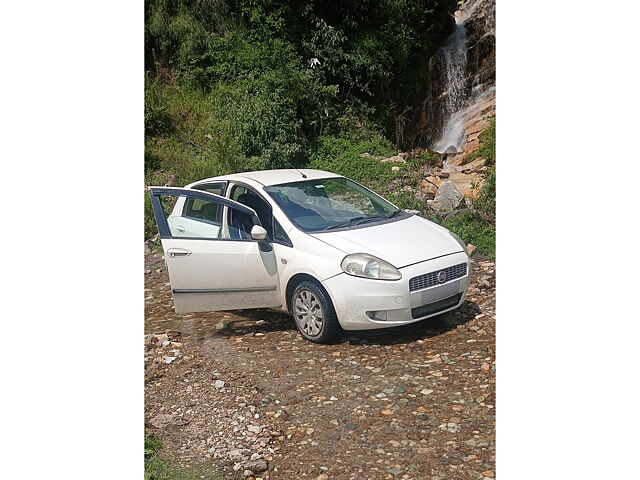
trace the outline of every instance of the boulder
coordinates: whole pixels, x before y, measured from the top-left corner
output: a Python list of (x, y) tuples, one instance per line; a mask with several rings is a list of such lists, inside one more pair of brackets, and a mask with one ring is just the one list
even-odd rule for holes
[[(419, 190), (426, 193), (430, 195), (435, 195), (438, 190), (438, 188), (441, 183), (440, 179), (437, 177), (430, 177), (420, 181), (418, 187)], [(433, 180), (437, 180), (437, 182)]]
[(449, 164), (445, 164), (442, 169), (441, 172), (442, 173), (450, 174), (460, 172), (464, 169), (463, 168)]
[(431, 205), (434, 211), (441, 213), (446, 213), (458, 207), (464, 196), (459, 192), (454, 183), (448, 180), (444, 180), (441, 184)]
[(459, 149), (452, 145), (451, 145), (443, 152), (446, 154), (455, 154), (459, 153)]

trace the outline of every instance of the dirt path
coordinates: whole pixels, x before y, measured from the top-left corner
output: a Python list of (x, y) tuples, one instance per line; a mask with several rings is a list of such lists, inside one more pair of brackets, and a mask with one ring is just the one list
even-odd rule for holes
[(185, 461), (211, 459), (228, 470), (230, 478), (297, 479), (479, 479), (494, 477), (495, 365), (494, 263), (475, 261), (469, 299), (458, 311), (402, 328), (352, 334), (332, 345), (315, 345), (301, 339), (288, 315), (265, 311), (225, 312), (175, 315), (163, 260), (158, 254), (147, 256), (145, 315), (145, 329), (148, 334), (170, 331), (168, 336), (147, 335), (145, 351), (145, 418), (147, 429), (163, 440), (166, 451)]

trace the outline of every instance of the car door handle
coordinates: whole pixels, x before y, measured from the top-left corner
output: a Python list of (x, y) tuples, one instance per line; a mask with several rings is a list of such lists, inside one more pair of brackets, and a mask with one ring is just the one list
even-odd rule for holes
[(171, 257), (181, 257), (191, 255), (192, 252), (186, 249), (176, 248), (171, 248), (167, 250), (167, 254)]
[(176, 228), (179, 233), (183, 233), (185, 232), (185, 228), (181, 225), (178, 225), (177, 228)]

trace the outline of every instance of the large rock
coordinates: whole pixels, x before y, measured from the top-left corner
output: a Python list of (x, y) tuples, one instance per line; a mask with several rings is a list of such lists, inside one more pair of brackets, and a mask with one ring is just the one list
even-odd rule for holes
[(463, 196), (456, 187), (453, 182), (446, 180), (441, 183), (441, 184), (431, 205), (434, 211), (441, 213), (445, 213), (450, 211), (456, 209), (462, 200)]
[(268, 470), (268, 462), (264, 459), (260, 458), (260, 459), (253, 460), (243, 463), (243, 468), (250, 470), (254, 473), (260, 473)]
[(461, 166), (464, 161), (464, 155), (462, 154), (458, 154), (451, 157), (452, 158), (447, 158), (446, 164), (448, 165), (455, 166)]
[(449, 175), (448, 181), (454, 184), (458, 192), (459, 192), (464, 196), (473, 199), (477, 198), (483, 181), (479, 175), (473, 173), (467, 174), (468, 173), (457, 172)]
[(418, 186), (419, 190), (431, 196), (435, 195), (437, 193), (440, 183), (441, 185), (441, 180), (437, 177), (429, 177), (429, 178), (421, 180)]
[(486, 161), (484, 158), (478, 158), (478, 159), (463, 165), (462, 171), (466, 173), (476, 173), (482, 170), (480, 169), (485, 165)]
[(183, 417), (171, 414), (159, 414), (150, 420), (151, 425), (157, 428), (163, 428), (171, 426), (182, 426), (188, 424), (189, 420), (183, 418)]

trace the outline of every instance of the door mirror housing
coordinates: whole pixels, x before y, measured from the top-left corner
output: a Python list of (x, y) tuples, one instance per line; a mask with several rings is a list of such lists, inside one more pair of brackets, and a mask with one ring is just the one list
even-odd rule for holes
[(254, 225), (251, 230), (250, 234), (252, 239), (256, 241), (262, 241), (266, 239), (267, 235), (267, 231), (262, 226), (258, 225)]

